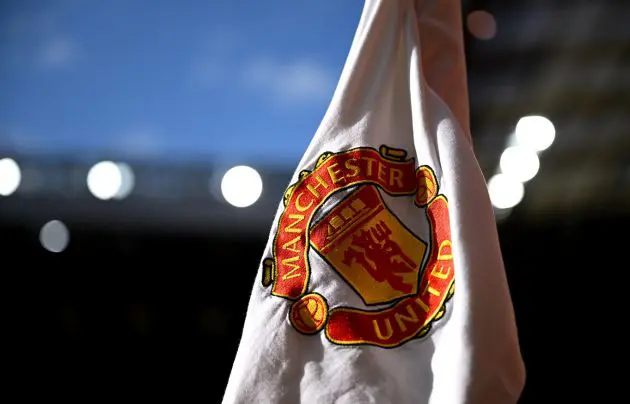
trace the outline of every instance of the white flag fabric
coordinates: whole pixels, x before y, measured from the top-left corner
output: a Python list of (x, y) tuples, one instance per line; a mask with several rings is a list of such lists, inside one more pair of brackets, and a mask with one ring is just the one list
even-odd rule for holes
[(249, 304), (241, 340), (222, 403), (244, 403), (424, 403), (441, 404), (517, 402), (524, 384), (525, 373), (491, 205), (470, 139), (461, 14), (459, 1), (367, 0), (343, 71), (326, 115), (304, 155), (279, 206)]

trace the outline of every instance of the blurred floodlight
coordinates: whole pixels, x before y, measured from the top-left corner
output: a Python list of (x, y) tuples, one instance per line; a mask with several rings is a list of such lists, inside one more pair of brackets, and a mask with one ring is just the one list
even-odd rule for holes
[(96, 164), (89, 170), (87, 178), (87, 186), (91, 193), (98, 199), (105, 200), (113, 198), (118, 192), (122, 184), (122, 176), (118, 167), (113, 161), (104, 161)]
[(91, 193), (97, 198), (102, 200), (117, 199), (122, 199), (129, 195), (133, 188), (135, 183), (135, 178), (131, 167), (124, 163), (117, 163), (110, 161), (103, 161), (96, 164), (89, 170), (87, 178), (87, 186)]
[(551, 146), (555, 139), (556, 130), (552, 122), (548, 119), (542, 116), (527, 116), (521, 118), (518, 122), (515, 129), (515, 137), (517, 144), (529, 147), (539, 152), (545, 150)]
[(505, 174), (501, 173), (494, 176), (488, 181), (488, 190), (492, 204), (499, 209), (509, 209), (519, 204), (522, 200), (524, 196), (524, 185), (520, 182)]
[(525, 182), (535, 177), (539, 170), (540, 166), (540, 162), (537, 154), (534, 150), (527, 147), (519, 146), (513, 146), (505, 149), (500, 158), (500, 168), (503, 173), (518, 181)]
[(21, 171), (18, 164), (14, 160), (10, 158), (4, 158), (0, 160), (0, 196), (6, 196), (10, 195), (16, 191), (20, 184), (21, 180)]
[(477, 38), (477, 39), (486, 40), (492, 39), (496, 34), (497, 28), (495, 19), (492, 14), (482, 10), (476, 10), (467, 15), (466, 21), (467, 27), (471, 34)]
[(120, 173), (121, 178), (121, 182), (120, 186), (118, 190), (114, 196), (115, 199), (123, 199), (127, 197), (132, 191), (134, 187), (135, 183), (135, 177), (132, 168), (128, 164), (124, 163), (116, 163), (118, 169)]
[(221, 183), (221, 191), (226, 201), (232, 205), (240, 208), (247, 207), (255, 203), (261, 195), (263, 186), (260, 174), (253, 168), (246, 166), (237, 166), (228, 170), (223, 177)]
[(56, 253), (64, 251), (67, 247), (69, 242), (69, 233), (68, 229), (64, 223), (58, 220), (52, 220), (45, 224), (40, 230), (39, 239), (43, 247), (48, 251)]

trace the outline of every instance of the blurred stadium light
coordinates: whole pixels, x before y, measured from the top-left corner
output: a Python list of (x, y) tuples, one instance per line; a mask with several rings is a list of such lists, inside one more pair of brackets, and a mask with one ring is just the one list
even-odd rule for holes
[(20, 184), (21, 180), (21, 171), (19, 165), (13, 159), (9, 158), (4, 158), (0, 160), (0, 196), (6, 196), (10, 195), (16, 191)]
[(488, 189), (491, 200), (494, 206), (499, 209), (509, 209), (514, 207), (521, 202), (524, 196), (524, 185), (508, 175), (501, 173), (496, 174), (488, 180)]
[(542, 116), (527, 116), (521, 118), (517, 124), (514, 133), (516, 144), (529, 147), (538, 152), (542, 152), (551, 146), (555, 139), (555, 127), (550, 120)]
[(497, 210), (503, 212), (498, 212), (497, 218), (504, 218), (508, 216), (511, 210), (523, 200), (525, 193), (525, 183), (533, 179), (538, 173), (540, 169), (540, 160), (539, 155), (550, 147), (555, 139), (555, 128), (552, 122), (546, 117), (535, 115), (521, 117), (517, 123), (513, 133), (507, 137), (507, 144), (499, 159), (499, 169), (488, 182), (488, 189), (492, 203)]
[[(286, 169), (267, 169), (260, 172), (247, 165), (237, 165), (226, 171), (211, 164), (180, 164), (133, 161), (124, 163), (105, 158), (91, 164), (71, 157), (67, 159), (20, 155), (0, 160), (0, 190), (4, 196), (0, 201), (0, 219), (10, 223), (30, 223), (38, 227), (54, 218), (61, 220), (71, 228), (73, 223), (83, 223), (97, 226), (112, 227), (123, 225), (137, 228), (172, 229), (210, 233), (214, 232), (248, 234), (267, 231), (292, 172)], [(14, 160), (20, 161), (21, 169)]]
[(248, 166), (237, 166), (228, 170), (224, 175), (221, 182), (221, 191), (223, 196), (227, 202), (236, 207), (243, 208), (253, 205), (259, 198), (262, 194), (263, 186), (262, 180), (259, 173), (254, 169)]
[(128, 196), (133, 189), (135, 181), (133, 172), (130, 166), (124, 163), (117, 163), (110, 161), (103, 161), (94, 165), (89, 171), (87, 177), (87, 186), (91, 193), (97, 198), (102, 200), (117, 199), (122, 199)]
[(502, 172), (516, 180), (522, 182), (527, 182), (536, 176), (540, 167), (540, 162), (538, 156), (535, 151), (527, 147), (519, 146), (511, 146), (504, 150), (500, 158), (500, 167)]
[(495, 37), (497, 29), (495, 17), (490, 13), (483, 10), (476, 10), (469, 13), (466, 18), (466, 24), (469, 31), (475, 38), (482, 40), (489, 40)]
[(52, 220), (45, 224), (40, 231), (39, 238), (42, 246), (47, 250), (55, 253), (62, 252), (68, 245), (70, 237), (70, 234), (68, 229), (64, 223), (58, 220)]

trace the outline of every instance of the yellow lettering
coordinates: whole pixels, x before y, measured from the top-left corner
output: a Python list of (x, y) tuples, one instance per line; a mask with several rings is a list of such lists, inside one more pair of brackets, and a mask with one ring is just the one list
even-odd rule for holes
[(337, 184), (345, 179), (343, 175), (339, 176), (337, 176), (343, 172), (340, 170), (335, 170), (334, 168), (338, 166), (338, 163), (332, 163), (327, 169), (329, 175), (333, 184)]
[(405, 332), (407, 329), (406, 325), (404, 321), (405, 320), (411, 323), (415, 323), (419, 321), (416, 313), (413, 309), (410, 303), (406, 307), (407, 311), (409, 314), (408, 316), (399, 313), (395, 313), (395, 319), (398, 325), (398, 326), (402, 332)]
[(422, 301), (420, 297), (417, 297), (415, 300), (419, 307), (421, 307), (424, 312), (425, 310), (425, 313), (429, 313), (430, 309), (430, 308), (426, 303)]
[(365, 157), (361, 157), (361, 159), (367, 161), (367, 167), (366, 174), (367, 176), (371, 176), (372, 174), (372, 166), (373, 164), (376, 160), (373, 158)]
[(397, 186), (401, 188), (403, 187), (402, 179), (403, 175), (403, 171), (399, 169), (395, 168), (390, 168), (390, 172), (389, 183), (390, 186), (394, 185), (395, 182)]
[(450, 240), (446, 240), (442, 241), (439, 247), (438, 254), (438, 260), (449, 260), (453, 259), (452, 254), (445, 254), (441, 251), (446, 247), (451, 248), (451, 252), (452, 250), (452, 244)]
[(354, 158), (349, 158), (351, 159), (346, 160), (344, 165), (346, 169), (351, 170), (351, 173), (346, 174), (346, 177), (350, 178), (353, 177), (357, 176), (359, 174), (360, 170), (359, 166), (356, 165), (357, 162), (358, 164), (358, 160)]
[(313, 186), (313, 185), (309, 184), (307, 185), (307, 189), (317, 198), (320, 196), (316, 189), (320, 187), (327, 188), (328, 188), (328, 184), (318, 175), (314, 178), (317, 180), (317, 184)]
[(303, 193), (301, 193), (297, 195), (295, 202), (295, 207), (298, 212), (303, 212), (307, 210), (312, 206), (313, 202), (312, 198), (306, 206), (302, 205), (301, 204), (300, 198), (305, 194)]
[(297, 236), (297, 237), (290, 241), (285, 243), (282, 247), (283, 249), (294, 252), (298, 253), (302, 250), (296, 247), (301, 238), (301, 236)]
[(431, 276), (433, 276), (439, 279), (446, 279), (448, 278), (450, 274), (451, 268), (450, 266), (445, 267), (436, 263), (433, 267), (432, 271), (431, 272)]
[(299, 256), (295, 256), (293, 257), (281, 260), (282, 265), (284, 265), (292, 267), (292, 269), (287, 273), (282, 276), (282, 279), (286, 281), (286, 280), (294, 278), (301, 276), (301, 272), (297, 272), (301, 269), (299, 265), (292, 263), (296, 261), (297, 261), (301, 258)]
[(423, 294), (424, 294), (427, 292), (432, 295), (437, 296), (441, 296), (440, 292), (434, 288), (429, 284), (427, 284), (427, 286)]
[(296, 214), (291, 214), (287, 217), (290, 219), (294, 219), (294, 221), (285, 227), (284, 231), (288, 233), (299, 233), (303, 232), (303, 229), (293, 227), (303, 220), (304, 220), (304, 215)]
[[(447, 279), (450, 275), (452, 267), (449, 265), (443, 266), (436, 263), (432, 269), (431, 274), (433, 276), (440, 279)], [(451, 248), (451, 244), (450, 240), (445, 240), (441, 242), (438, 252), (438, 261), (449, 261), (453, 259), (451, 254), (444, 253), (441, 251), (445, 248)]]
[(378, 179), (384, 183), (386, 182), (385, 173), (386, 175), (386, 166), (380, 162), (377, 165), (377, 175)]
[(372, 320), (375, 333), (378, 338), (382, 340), (386, 340), (392, 337), (393, 333), (393, 331), (390, 320), (387, 317), (384, 321), (387, 335), (383, 335), (379, 326), (377, 319)]

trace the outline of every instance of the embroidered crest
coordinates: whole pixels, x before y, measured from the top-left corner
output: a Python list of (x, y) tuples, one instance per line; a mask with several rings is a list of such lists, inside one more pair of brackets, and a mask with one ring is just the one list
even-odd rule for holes
[[(290, 186), (284, 196), (284, 210), (280, 217), (273, 243), (273, 256), (263, 261), (263, 286), (271, 286), (271, 294), (292, 301), (289, 319), (295, 329), (304, 334), (315, 334), (323, 330), (328, 340), (335, 344), (348, 345), (368, 344), (383, 347), (397, 347), (410, 340), (426, 335), (433, 323), (444, 315), (446, 301), (454, 294), (454, 274), (447, 198), (439, 194), (439, 186), (433, 170), (427, 166), (415, 167), (415, 159), (407, 159), (405, 150), (381, 146), (379, 150), (365, 147), (336, 153), (325, 153), (320, 156), (313, 171), (300, 172), (298, 182)], [(379, 306), (369, 310), (339, 306), (330, 308), (325, 298), (319, 294), (308, 292), (311, 267), (307, 257), (311, 247), (331, 266), (328, 270), (335, 271), (357, 294), (367, 306)], [(413, 198), (419, 214), (424, 208), (430, 231), (430, 240), (423, 240), (406, 227), (385, 202), (379, 189), (391, 196)], [(317, 222), (312, 221), (321, 206), (335, 193), (350, 188), (351, 192)]]

